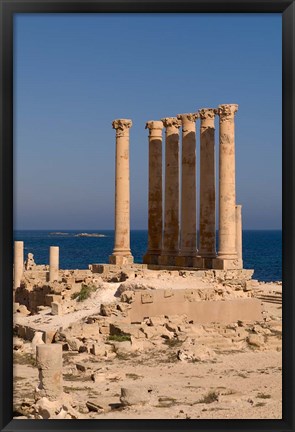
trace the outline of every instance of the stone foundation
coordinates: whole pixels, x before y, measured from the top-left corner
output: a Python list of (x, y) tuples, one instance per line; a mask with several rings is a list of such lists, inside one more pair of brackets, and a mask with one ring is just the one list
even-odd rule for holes
[[(227, 324), (238, 321), (262, 321), (262, 308), (261, 301), (252, 298), (246, 299), (214, 300), (200, 300), (199, 293), (195, 290), (186, 290), (176, 289), (172, 290), (139, 291), (135, 292), (129, 315), (131, 323), (140, 323), (146, 318), (160, 316), (178, 315), (180, 311), (187, 316), (187, 318), (195, 323), (200, 324), (210, 323), (214, 322)], [(206, 298), (206, 291), (203, 296)]]

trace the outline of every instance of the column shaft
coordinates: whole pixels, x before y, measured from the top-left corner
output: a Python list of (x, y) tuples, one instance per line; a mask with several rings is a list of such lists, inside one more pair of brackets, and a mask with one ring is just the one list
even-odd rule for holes
[(142, 261), (147, 264), (158, 264), (158, 259), (162, 250), (162, 233), (163, 229), (162, 204), (162, 133), (163, 125), (162, 121), (148, 121), (145, 127), (149, 129), (149, 181), (148, 204), (148, 247), (147, 252)]
[(37, 391), (38, 398), (46, 397), (50, 400), (55, 401), (59, 399), (62, 395), (63, 391), (62, 360), (62, 344), (42, 344), (36, 346), (36, 360), (37, 366), (39, 370), (39, 385)]
[(131, 120), (125, 119), (118, 119), (113, 122), (113, 128), (116, 129), (116, 169), (115, 192), (115, 238), (113, 254), (110, 257), (110, 263), (120, 265), (128, 264), (133, 262), (133, 258), (130, 249), (130, 185), (129, 162), (129, 129), (132, 125)]
[(49, 257), (49, 282), (59, 281), (59, 247), (57, 246), (50, 246)]
[(243, 268), (242, 246), (242, 205), (237, 205), (235, 206), (236, 224), (236, 245), (237, 255), (239, 262), (240, 268)]
[(237, 268), (238, 264), (236, 248), (236, 232), (235, 209), (236, 200), (235, 179), (235, 130), (234, 117), (239, 106), (233, 104), (231, 105), (221, 105), (218, 107), (219, 121), (219, 247), (218, 252), (217, 267), (226, 268)]
[(210, 108), (199, 110), (201, 120), (200, 131), (200, 220), (199, 243), (199, 254), (202, 258), (204, 268), (208, 268), (212, 267), (212, 258), (216, 258), (216, 203), (215, 180), (215, 125), (214, 127), (215, 110)]
[(180, 255), (176, 261), (179, 266), (184, 266), (186, 267), (193, 266), (193, 258), (196, 257), (197, 251), (197, 231), (196, 226), (197, 222), (196, 211), (196, 127), (195, 122), (199, 115), (190, 113), (178, 115), (177, 118), (181, 121), (182, 127), (182, 172), (181, 176), (182, 180), (181, 185), (181, 215), (180, 246)]
[(20, 287), (21, 278), (22, 278), (24, 270), (24, 242), (22, 241), (15, 241), (14, 244), (14, 289)]
[(165, 209), (164, 216), (164, 225), (163, 248), (161, 257), (158, 258), (161, 265), (175, 265), (175, 258), (179, 252), (179, 131), (180, 123), (177, 118), (164, 118), (162, 120), (166, 129), (165, 150), (165, 194), (164, 205)]

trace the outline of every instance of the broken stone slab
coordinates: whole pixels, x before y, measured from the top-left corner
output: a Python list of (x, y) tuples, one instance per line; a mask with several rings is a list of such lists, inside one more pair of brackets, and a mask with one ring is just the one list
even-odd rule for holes
[(166, 315), (160, 315), (158, 316), (150, 317), (147, 323), (148, 325), (153, 326), (164, 326), (167, 322), (167, 317), (164, 316)]
[(134, 325), (136, 324), (131, 324), (119, 322), (114, 322), (116, 323), (110, 323), (110, 328), (109, 326), (110, 331), (110, 335), (116, 335), (120, 336), (124, 335), (128, 336), (132, 336), (136, 338), (142, 338), (144, 337), (143, 333), (140, 329), (140, 326)]
[(81, 371), (82, 372), (86, 372), (87, 368), (88, 370), (87, 366), (86, 366), (81, 363), (76, 363), (76, 366), (77, 370)]
[(120, 301), (126, 303), (131, 304), (134, 300), (135, 294), (134, 296), (134, 291), (128, 291), (128, 290), (123, 292), (120, 298)]
[(96, 403), (95, 403), (92, 401), (87, 401), (86, 403), (86, 407), (87, 407), (89, 411), (98, 412), (103, 412), (104, 410), (104, 408)]
[(66, 341), (68, 344), (70, 350), (73, 351), (79, 351), (82, 346), (84, 346), (83, 342), (78, 339), (74, 337), (66, 337)]
[(108, 344), (93, 344), (93, 345), (90, 351), (91, 353), (92, 354), (96, 356), (107, 357), (109, 353), (114, 352), (114, 348), (112, 345)]
[(101, 304), (100, 307), (100, 314), (103, 316), (107, 316), (116, 315), (118, 314), (117, 309), (117, 303), (111, 303), (107, 304)]
[(194, 346), (190, 348), (192, 349), (183, 349), (179, 350), (177, 354), (177, 358), (182, 361), (195, 361), (199, 362), (211, 360), (216, 360), (216, 356), (215, 351), (203, 345), (198, 345), (200, 346)]
[(265, 345), (264, 341), (264, 337), (262, 335), (258, 334), (249, 334), (248, 338), (247, 336), (247, 341), (249, 345), (256, 347), (261, 348)]
[(143, 333), (147, 339), (159, 338), (163, 338), (170, 339), (174, 337), (173, 333), (167, 330), (167, 328), (161, 325), (154, 326), (142, 325), (140, 328)]
[(120, 401), (123, 407), (131, 406), (136, 405), (141, 405), (150, 404), (154, 402), (155, 402), (155, 390), (141, 386), (130, 386), (126, 387), (121, 387), (121, 392)]

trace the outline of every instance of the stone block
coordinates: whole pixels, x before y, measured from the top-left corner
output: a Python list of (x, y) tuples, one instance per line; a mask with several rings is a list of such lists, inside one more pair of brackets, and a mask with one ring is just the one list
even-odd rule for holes
[(153, 303), (153, 295), (149, 293), (145, 293), (141, 295), (141, 302), (142, 304), (149, 303)]
[(53, 294), (46, 294), (45, 297), (45, 305), (51, 307), (51, 303), (54, 302), (62, 303), (62, 297), (61, 295)]
[(178, 267), (193, 267), (194, 265), (194, 257), (190, 256), (176, 256), (175, 259), (175, 265)]
[(228, 259), (214, 258), (212, 262), (212, 267), (213, 269), (222, 270), (231, 270), (242, 269), (242, 261), (238, 259)]
[(123, 266), (131, 264), (134, 262), (134, 259), (132, 255), (128, 256), (111, 255), (110, 257), (109, 255), (109, 263), (112, 264), (119, 266)]
[(60, 303), (56, 302), (52, 302), (51, 305), (51, 314), (54, 315), (62, 315), (62, 305)]
[(169, 290), (164, 290), (164, 298), (169, 298), (174, 296), (174, 293), (172, 289), (167, 289)]
[(99, 328), (99, 333), (104, 335), (108, 335), (110, 332), (110, 326), (108, 325), (100, 325)]
[(145, 254), (143, 258), (143, 262), (144, 264), (153, 265), (158, 265), (159, 259), (159, 254), (147, 254), (149, 253)]
[(207, 267), (204, 267), (204, 259), (202, 257), (198, 256), (196, 257), (194, 257), (193, 262), (193, 267), (195, 268), (204, 269)]
[(143, 334), (137, 326), (135, 325), (119, 322), (121, 323), (110, 323), (110, 335), (120, 335), (133, 336), (137, 338), (139, 338), (143, 337)]
[(164, 266), (176, 266), (176, 254), (175, 256), (169, 255), (160, 255), (158, 261), (159, 265)]
[(122, 406), (143, 405), (148, 404), (146, 403), (151, 403), (154, 395), (153, 394), (151, 390), (152, 389), (145, 388), (141, 386), (136, 385), (138, 386), (127, 387), (121, 388), (121, 395), (120, 399)]

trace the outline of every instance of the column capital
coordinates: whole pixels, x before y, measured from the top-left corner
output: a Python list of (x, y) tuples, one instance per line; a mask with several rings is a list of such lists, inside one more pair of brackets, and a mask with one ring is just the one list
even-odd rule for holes
[(128, 119), (117, 119), (112, 122), (112, 126), (115, 130), (116, 129), (117, 134), (121, 132), (123, 132), (127, 130), (132, 127), (132, 120)]
[(152, 138), (157, 138), (162, 139), (162, 131), (164, 126), (162, 121), (147, 121), (146, 124), (145, 129), (149, 129), (149, 137)]
[(199, 113), (197, 112), (195, 113), (189, 113), (179, 114), (177, 115), (177, 119), (181, 121), (182, 123), (189, 122), (195, 123), (195, 122), (199, 117)]
[(228, 120), (233, 120), (236, 112), (238, 111), (238, 105), (236, 104), (224, 104), (218, 106), (218, 113), (221, 122)]
[(154, 121), (153, 120), (146, 122), (145, 130), (146, 129), (150, 129), (148, 130), (157, 129), (162, 130), (164, 126), (162, 121)]
[(180, 128), (181, 124), (181, 122), (176, 118), (178, 117), (165, 117), (167, 118), (162, 118), (161, 121), (162, 121), (165, 128), (171, 127)]
[(218, 109), (212, 108), (203, 108), (198, 111), (200, 116), (201, 120), (208, 120), (212, 119), (214, 120), (216, 114), (218, 114)]

